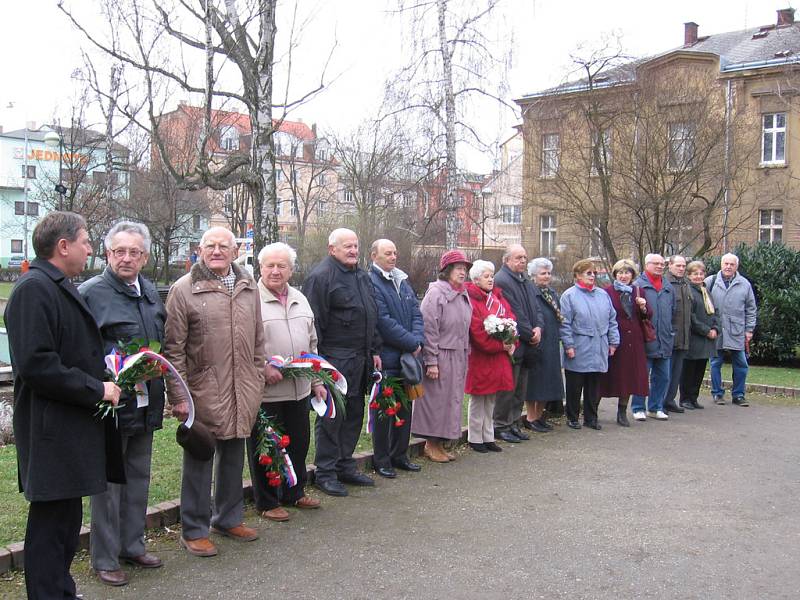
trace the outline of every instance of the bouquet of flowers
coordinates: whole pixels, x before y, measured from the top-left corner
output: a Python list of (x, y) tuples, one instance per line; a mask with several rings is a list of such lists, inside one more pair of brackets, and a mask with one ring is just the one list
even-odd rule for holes
[(256, 449), (257, 462), (265, 468), (268, 485), (274, 487), (280, 487), (285, 480), (290, 488), (297, 484), (298, 480), (291, 460), (286, 450), (290, 443), (289, 435), (285, 435), (273, 419), (267, 416), (262, 408), (258, 415), (256, 426), (258, 443)]
[[(484, 329), (491, 337), (500, 341), (504, 344), (514, 344), (518, 341), (517, 322), (513, 319), (500, 317), (490, 314), (484, 321)], [(512, 355), (509, 355), (512, 365), (515, 361)]]
[[(395, 428), (404, 426), (405, 420), (400, 418), (397, 413), (402, 409), (409, 410), (411, 402), (405, 391), (403, 380), (396, 377), (384, 377), (381, 373), (376, 371), (373, 375), (373, 385), (370, 395), (369, 408), (375, 410), (378, 419), (393, 419)], [(367, 426), (368, 432), (372, 433), (374, 426), (373, 413), (370, 411)]]
[(347, 391), (347, 383), (345, 378), (334, 366), (321, 356), (307, 352), (303, 352), (296, 358), (276, 355), (269, 358), (267, 364), (279, 369), (284, 378), (301, 378), (321, 381), (327, 390), (327, 396), (324, 402), (312, 396), (311, 404), (315, 411), (322, 417), (335, 418), (337, 412), (345, 413), (344, 395)]
[[(119, 342), (105, 358), (106, 370), (106, 376), (124, 391), (137, 397), (146, 395), (145, 382), (165, 375), (168, 371), (168, 367), (158, 360), (161, 347), (159, 341), (136, 338), (126, 344)], [(97, 405), (98, 409), (94, 416), (99, 415), (101, 419), (111, 415), (116, 416), (116, 411), (126, 405), (122, 404), (115, 406), (107, 401), (101, 400)]]

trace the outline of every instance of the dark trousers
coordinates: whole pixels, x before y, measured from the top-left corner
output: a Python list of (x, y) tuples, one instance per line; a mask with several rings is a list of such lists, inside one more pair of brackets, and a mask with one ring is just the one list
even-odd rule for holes
[(76, 585), (70, 574), (70, 566), (79, 545), (79, 536), (82, 519), (82, 510), (81, 497), (43, 502), (30, 502), (25, 540), (24, 566), (27, 595), (30, 600), (70, 599), (76, 597)]
[(682, 371), (684, 367), (685, 357), (689, 350), (673, 350), (670, 365), (670, 380), (666, 395), (664, 399), (664, 405), (674, 403), (680, 384), (682, 375)]
[(685, 359), (682, 374), (680, 385), (680, 402), (693, 402), (697, 401), (708, 361), (708, 359)]
[(304, 487), (307, 480), (306, 460), (310, 442), (309, 400), (307, 398), (297, 401), (291, 401), (262, 403), (261, 407), (269, 417), (273, 418), (290, 440), (287, 452), (292, 463), (298, 481), (295, 486), (289, 487), (285, 482), (278, 488), (267, 485), (266, 468), (258, 463), (257, 449), (258, 441), (255, 426), (247, 444), (247, 452), (255, 503), (258, 510), (263, 511), (274, 509), (281, 504), (293, 504), (304, 496)]
[(356, 468), (355, 461), (352, 456), (357, 444), (363, 425), (363, 420), (365, 409), (365, 398), (363, 390), (360, 385), (354, 385), (345, 397), (345, 416), (338, 412), (334, 419), (317, 416), (315, 424), (315, 438), (316, 444), (315, 463), (316, 467), (315, 478), (318, 482), (335, 480), (338, 474), (355, 472)]
[(397, 413), (398, 417), (404, 421), (402, 426), (396, 427), (396, 418), (378, 418), (377, 410), (371, 409), (373, 421), (373, 464), (375, 468), (382, 467), (387, 468), (391, 467), (392, 462), (405, 457), (409, 445), (411, 425), (411, 410), (401, 408)]
[(566, 413), (568, 421), (579, 421), (581, 393), (583, 397), (584, 423), (593, 423), (597, 421), (597, 407), (599, 403), (598, 390), (598, 382), (600, 373), (594, 372), (577, 372), (565, 370), (566, 398)]

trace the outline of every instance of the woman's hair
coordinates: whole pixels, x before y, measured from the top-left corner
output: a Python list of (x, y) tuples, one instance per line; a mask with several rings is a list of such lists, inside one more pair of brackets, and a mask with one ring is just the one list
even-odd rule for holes
[(704, 262), (697, 260), (689, 263), (686, 267), (686, 274), (687, 276), (697, 271), (701, 271), (706, 272), (706, 268)]
[(581, 259), (576, 262), (573, 266), (573, 275), (576, 276), (588, 270), (593, 270), (595, 267), (595, 261), (591, 259)]
[(443, 270), (439, 272), (438, 277), (439, 280), (443, 280), (445, 281), (449, 280), (450, 275), (454, 269), (457, 264), (464, 264), (462, 263), (453, 263), (446, 266)]
[(612, 268), (612, 278), (616, 279), (618, 272), (623, 271), (630, 271), (634, 280), (638, 274), (638, 270), (634, 262), (628, 259), (621, 259), (614, 264)]
[(533, 277), (539, 274), (539, 270), (546, 269), (552, 271), (553, 269), (553, 263), (548, 259), (543, 257), (539, 257), (530, 261), (527, 266), (527, 270), (529, 277)]
[(469, 277), (471, 281), (473, 281), (481, 277), (485, 271), (490, 271), (493, 273), (495, 272), (495, 268), (494, 264), (488, 261), (479, 259), (475, 261), (469, 271)]

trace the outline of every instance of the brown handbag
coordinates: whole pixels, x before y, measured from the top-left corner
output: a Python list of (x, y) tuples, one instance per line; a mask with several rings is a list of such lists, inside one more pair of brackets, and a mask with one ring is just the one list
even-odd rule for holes
[[(639, 311), (640, 321), (645, 342), (653, 342), (657, 340), (657, 333), (653, 324), (650, 319)], [(643, 297), (642, 295), (641, 288), (636, 287), (636, 297)], [(639, 310), (637, 306), (636, 310)]]

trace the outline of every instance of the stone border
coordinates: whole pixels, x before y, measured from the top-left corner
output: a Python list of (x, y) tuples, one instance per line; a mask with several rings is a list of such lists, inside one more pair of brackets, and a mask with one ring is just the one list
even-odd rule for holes
[[(152, 529), (174, 525), (180, 521), (180, 499), (169, 500), (147, 508), (145, 525), (146, 529)], [(24, 542), (16, 542), (4, 547), (0, 546), (0, 575), (14, 569), (19, 570), (23, 569), (24, 561)], [(372, 468), (373, 451), (370, 451), (353, 454), (358, 469), (367, 470)], [(412, 437), (409, 446), (409, 455), (413, 457), (422, 455), (422, 449), (426, 440)], [(79, 549), (88, 551), (90, 542), (90, 528), (82, 526), (80, 532)], [(244, 499), (251, 500), (253, 496), (251, 480), (245, 480), (243, 484)], [(308, 484), (313, 484), (315, 465), (307, 465), (308, 473)], [(461, 438), (457, 441), (458, 445), (467, 441), (467, 427), (462, 427)]]
[[(768, 395), (779, 395), (791, 397), (800, 397), (800, 388), (785, 387), (779, 386), (775, 386), (763, 384), (747, 383), (745, 387), (746, 392), (763, 394)], [(709, 389), (711, 385), (710, 378), (704, 378), (703, 385)], [(732, 381), (723, 380), (723, 386), (732, 387)]]

